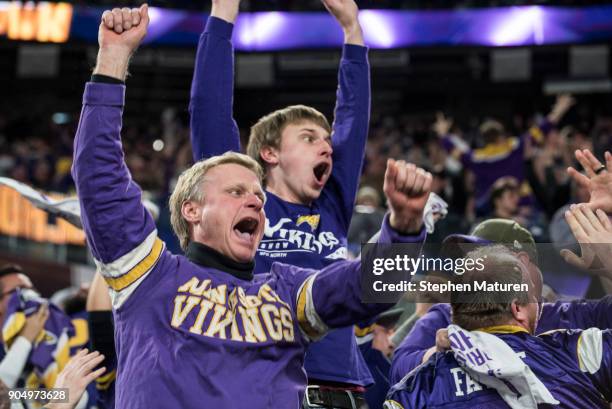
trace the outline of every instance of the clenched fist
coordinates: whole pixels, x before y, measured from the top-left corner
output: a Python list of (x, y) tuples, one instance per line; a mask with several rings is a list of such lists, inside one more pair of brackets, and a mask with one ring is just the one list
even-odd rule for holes
[(149, 21), (148, 12), (148, 6), (145, 4), (138, 8), (115, 8), (111, 10), (107, 10), (103, 13), (99, 30), (98, 40), (100, 48), (111, 47), (121, 47), (127, 49), (132, 53), (140, 44), (142, 40), (146, 35)]
[(148, 10), (148, 6), (145, 4), (138, 8), (131, 9), (127, 8), (108, 10), (104, 12), (102, 16), (98, 34), (99, 48), (96, 67), (93, 74), (105, 75), (125, 81), (129, 60), (146, 35), (149, 22)]
[(394, 229), (404, 233), (419, 233), (423, 224), (423, 213), (431, 189), (432, 181), (432, 175), (428, 172), (412, 164), (407, 163), (403, 160), (397, 161), (388, 159), (383, 188), (390, 210), (390, 217), (389, 222)]

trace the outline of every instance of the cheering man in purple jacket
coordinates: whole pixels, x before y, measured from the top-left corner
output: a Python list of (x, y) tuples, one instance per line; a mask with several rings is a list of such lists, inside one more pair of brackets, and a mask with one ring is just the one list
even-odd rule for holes
[[(358, 8), (353, 0), (323, 0), (324, 4), (343, 29), (344, 43), (338, 77), (338, 87), (334, 123), (330, 126), (325, 116), (315, 109), (301, 105), (286, 107), (263, 117), (252, 127), (246, 152), (264, 168), (267, 201), (265, 207), (267, 218), (263, 238), (256, 255), (255, 273), (268, 272), (273, 262), (277, 261), (301, 267), (320, 269), (347, 256), (347, 236), (363, 161), (369, 123), (370, 103), (370, 83), (367, 53), (358, 19)], [(239, 0), (213, 1), (211, 15), (199, 42), (191, 94), (191, 137), (195, 161), (232, 150), (240, 152), (239, 130), (233, 118), (233, 50), (231, 40), (233, 25), (238, 13)], [(356, 344), (352, 326), (333, 331), (322, 340), (309, 346), (305, 364), (309, 384), (335, 388), (341, 396), (345, 390), (359, 391), (374, 381)]]
[[(360, 261), (339, 261), (318, 271), (277, 263), (271, 265), (269, 273), (253, 275), (254, 257), (263, 235), (265, 226), (263, 172), (257, 162), (245, 155), (229, 153), (196, 163), (180, 176), (170, 200), (172, 226), (186, 251), (185, 257), (169, 253), (157, 234), (152, 218), (141, 204), (141, 190), (133, 181), (125, 163), (120, 136), (128, 61), (146, 33), (148, 18), (146, 5), (138, 9), (114, 9), (103, 14), (99, 32), (100, 49), (92, 80), (86, 85), (81, 116), (74, 147), (73, 175), (77, 188), (87, 240), (98, 268), (109, 286), (114, 309), (118, 367), (116, 389), (116, 408), (121, 409), (158, 408), (297, 408), (301, 405), (306, 381), (303, 365), (306, 344), (326, 334), (329, 328), (347, 326), (381, 312), (389, 305), (361, 303)], [(383, 240), (398, 242), (422, 242), (425, 236), (422, 217), (431, 185), (431, 175), (402, 162), (389, 161), (384, 188), (391, 210), (382, 227)]]

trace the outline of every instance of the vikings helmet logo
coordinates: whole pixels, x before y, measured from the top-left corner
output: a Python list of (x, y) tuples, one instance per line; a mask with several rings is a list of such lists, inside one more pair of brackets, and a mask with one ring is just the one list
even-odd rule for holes
[(318, 226), (320, 219), (320, 215), (309, 215), (305, 216), (299, 216), (296, 223), (298, 227), (304, 223), (306, 223), (311, 227), (311, 231), (315, 231)]

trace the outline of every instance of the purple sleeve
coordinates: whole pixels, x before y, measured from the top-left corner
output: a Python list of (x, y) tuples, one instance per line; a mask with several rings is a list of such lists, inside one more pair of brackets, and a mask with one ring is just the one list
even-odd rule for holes
[(399, 408), (410, 409), (425, 409), (430, 407), (429, 400), (435, 377), (435, 371), (426, 370), (415, 373), (405, 379), (400, 380), (394, 384), (392, 383), (383, 409), (395, 409)]
[(555, 124), (551, 122), (546, 118), (543, 118), (538, 124), (533, 126), (521, 135), (520, 142), (520, 148), (522, 149), (527, 139), (529, 139), (533, 142), (537, 144), (541, 144), (545, 141), (546, 135), (554, 128)]
[(553, 346), (560, 346), (568, 352), (578, 365), (581, 371), (592, 381), (594, 386), (604, 397), (608, 401), (612, 401), (612, 329), (603, 330), (595, 328), (591, 328), (584, 330), (569, 330), (555, 331), (540, 336), (546, 342), (554, 342)]
[(435, 345), (436, 333), (438, 329), (446, 328), (450, 323), (450, 306), (447, 304), (439, 304), (433, 306), (426, 314), (417, 321), (412, 329), (396, 350), (393, 357), (390, 374), (390, 383), (394, 384), (400, 381), (405, 375), (418, 366), (421, 365), (423, 356), (427, 350)]
[(591, 376), (594, 381), (599, 392), (603, 394), (608, 403), (612, 401), (612, 329), (602, 331), (602, 344), (601, 348), (602, 352), (600, 366), (600, 368), (593, 374)]
[[(299, 284), (300, 288), (294, 293), (297, 319), (304, 333), (312, 340), (316, 340), (326, 333), (330, 328), (342, 327), (355, 324), (372, 317), (392, 306), (394, 304), (372, 303), (362, 303), (361, 298), (361, 260), (335, 262), (316, 273), (306, 277)], [(425, 242), (426, 232), (424, 227), (419, 235), (411, 236), (402, 236), (385, 231), (391, 229), (387, 222), (383, 222), (382, 234), (393, 235), (395, 243), (421, 243)], [(300, 268), (289, 266), (295, 272), (299, 272)], [(418, 258), (418, 253), (413, 256)]]
[[(392, 304), (366, 304), (361, 302), (361, 262), (344, 262), (342, 263), (334, 263), (320, 272), (314, 280), (312, 291), (315, 309), (327, 326), (332, 327), (340, 327), (354, 324), (362, 320), (367, 319), (389, 308)], [(385, 235), (393, 238), (393, 243), (424, 243), (426, 235), (424, 227), (418, 236), (402, 236), (393, 231), (385, 218), (381, 231), (381, 236)]]
[(233, 50), (231, 40), (233, 24), (212, 16), (207, 21), (206, 27), (199, 40), (191, 89), (191, 97), (189, 105), (192, 149), (195, 161), (224, 153), (228, 151), (240, 152), (240, 139), (238, 127), (233, 117), (233, 77), (234, 73)]
[[(389, 213), (386, 213), (383, 219), (382, 226), (380, 230), (375, 234), (371, 240), (376, 238), (375, 243), (380, 244), (403, 243), (424, 243), (426, 235), (426, 231), (423, 223), (423, 226), (418, 234), (414, 235), (410, 235), (406, 236), (399, 233), (392, 228), (389, 223)], [(370, 243), (373, 241), (369, 241)]]
[(441, 144), (444, 149), (450, 154), (454, 156), (457, 155), (457, 158), (460, 159), (464, 167), (468, 168), (472, 167), (473, 163), (472, 155), (473, 153), (471, 149), (467, 151), (463, 151), (457, 146), (453, 140), (453, 136), (450, 134), (441, 138)]
[(141, 190), (134, 182), (125, 163), (120, 137), (124, 101), (125, 85), (97, 83), (86, 83), (83, 99), (83, 106), (74, 144), (74, 158), (72, 168), (72, 173), (76, 186), (81, 208), (82, 221), (88, 244), (94, 257), (102, 263), (111, 263), (140, 245), (156, 229), (153, 220), (141, 203)]
[(603, 329), (612, 328), (612, 296), (609, 295), (599, 300), (591, 301), (579, 300), (568, 302), (545, 303), (542, 307), (542, 312), (537, 329), (537, 334), (556, 329), (585, 329), (593, 327)]
[(340, 201), (340, 209), (344, 225), (347, 230), (352, 216), (355, 198), (361, 174), (369, 125), (370, 111), (370, 72), (366, 47), (344, 44), (338, 76), (338, 87), (332, 135), (333, 155), (333, 171), (328, 187)]

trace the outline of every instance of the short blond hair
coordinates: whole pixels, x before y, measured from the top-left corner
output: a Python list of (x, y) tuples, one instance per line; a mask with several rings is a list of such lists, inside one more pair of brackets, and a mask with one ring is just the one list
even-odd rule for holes
[(181, 249), (185, 250), (190, 241), (190, 225), (182, 215), (182, 204), (188, 201), (195, 201), (202, 202), (204, 199), (204, 192), (202, 188), (205, 175), (208, 171), (217, 166), (227, 164), (236, 164), (244, 167), (254, 172), (261, 184), (263, 181), (263, 171), (260, 165), (248, 156), (243, 154), (232, 152), (227, 152), (222, 155), (216, 156), (197, 162), (189, 168), (182, 172), (178, 179), (175, 187), (169, 200), (169, 205), (172, 227), (180, 242)]
[(302, 105), (293, 105), (273, 112), (259, 119), (257, 123), (251, 127), (247, 149), (247, 154), (259, 163), (262, 168), (266, 171), (267, 164), (261, 157), (260, 153), (262, 148), (267, 147), (280, 148), (281, 138), (282, 132), (287, 125), (294, 124), (298, 124), (305, 121), (310, 121), (323, 128), (329, 133), (331, 133), (331, 127), (326, 117), (320, 112), (314, 108)]

